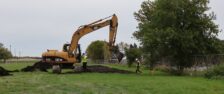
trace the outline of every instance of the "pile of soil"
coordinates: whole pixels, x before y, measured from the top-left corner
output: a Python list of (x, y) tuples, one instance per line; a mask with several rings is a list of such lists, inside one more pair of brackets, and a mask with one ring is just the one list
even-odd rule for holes
[(0, 76), (5, 76), (10, 75), (9, 71), (7, 70), (2, 67), (0, 67)]
[(44, 63), (40, 61), (35, 63), (31, 66), (28, 66), (20, 70), (24, 72), (29, 72), (38, 71), (47, 72), (47, 68), (48, 69), (52, 67), (52, 65), (48, 63)]
[[(88, 72), (95, 73), (93, 72), (98, 73), (123, 73), (121, 74), (133, 73), (133, 72), (125, 70), (115, 69), (117, 68), (111, 68), (106, 66), (98, 65), (90, 65), (92, 66), (87, 66), (87, 70), (83, 70), (82, 67), (76, 67), (74, 70), (74, 72), (67, 72), (70, 73), (81, 73)], [(47, 69), (52, 68), (52, 65), (48, 63), (44, 63), (40, 61), (35, 63), (31, 66), (28, 66), (22, 69), (21, 70), (21, 71), (26, 72), (31, 72), (38, 71), (47, 72)], [(71, 69), (71, 67), (66, 67), (69, 68)], [(66, 68), (65, 66), (64, 68)]]
[(80, 73), (89, 72), (94, 73), (92, 72), (101, 73), (121, 73), (122, 74), (135, 73), (130, 71), (117, 69), (115, 68), (111, 68), (106, 66), (98, 65), (93, 65), (91, 66), (87, 66), (87, 70), (83, 70), (82, 67), (79, 67), (74, 69), (74, 73)]

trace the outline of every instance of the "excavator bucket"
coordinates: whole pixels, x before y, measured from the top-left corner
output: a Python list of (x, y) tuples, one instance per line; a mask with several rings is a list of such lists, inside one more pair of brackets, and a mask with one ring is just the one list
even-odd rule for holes
[(124, 55), (123, 53), (119, 52), (117, 54), (117, 58), (120, 63), (122, 59), (123, 59)]
[(119, 60), (117, 61), (120, 62), (121, 62), (122, 58), (123, 60), (124, 54), (123, 53), (119, 51), (119, 47), (116, 45), (117, 46), (112, 46), (110, 49), (110, 50), (112, 54), (112, 58)]

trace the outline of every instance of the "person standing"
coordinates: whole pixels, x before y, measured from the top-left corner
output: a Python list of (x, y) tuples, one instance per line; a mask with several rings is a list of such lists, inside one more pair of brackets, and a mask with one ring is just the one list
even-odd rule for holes
[(83, 71), (86, 71), (87, 69), (87, 57), (85, 53), (83, 53), (81, 63), (82, 61), (83, 66), (82, 67)]
[(137, 64), (136, 69), (136, 73), (142, 73), (140, 70), (140, 63), (141, 63), (139, 59), (136, 59)]

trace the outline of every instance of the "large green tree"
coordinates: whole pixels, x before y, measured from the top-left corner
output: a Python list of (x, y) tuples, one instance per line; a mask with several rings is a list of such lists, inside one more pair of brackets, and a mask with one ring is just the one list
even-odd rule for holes
[(207, 6), (210, 0), (159, 0), (149, 1), (149, 0), (143, 2), (139, 11), (134, 13), (135, 17), (138, 22), (138, 30), (133, 35), (141, 42), (147, 61), (148, 59), (152, 68), (154, 63), (162, 58), (166, 58), (170, 60), (172, 65), (176, 66), (181, 74), (185, 67), (192, 67), (192, 55), (199, 55), (220, 53), (220, 49), (223, 47), (220, 43), (220, 41), (217, 37), (217, 35), (220, 31), (217, 26), (213, 21), (215, 17), (214, 13), (209, 11), (210, 8)]
[(87, 54), (89, 58), (93, 60), (97, 60), (101, 59), (101, 60), (105, 59), (109, 59), (110, 55), (109, 46), (108, 47), (107, 42), (103, 41), (100, 41), (99, 40), (92, 42), (87, 48)]

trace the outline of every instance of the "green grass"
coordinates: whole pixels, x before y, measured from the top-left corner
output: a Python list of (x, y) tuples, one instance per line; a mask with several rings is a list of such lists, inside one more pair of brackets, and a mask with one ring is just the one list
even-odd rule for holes
[(12, 63), (0, 64), (0, 66), (8, 70), (14, 70), (18, 69), (19, 70), (27, 66), (29, 66), (33, 65), (33, 62), (17, 63), (19, 62), (15, 63)]
[[(43, 72), (19, 72), (15, 73), (11, 76), (0, 77), (0, 93), (3, 94), (224, 94), (224, 80), (210, 80), (200, 77), (178, 76), (174, 76), (164, 75), (160, 72), (156, 72), (153, 76), (149, 74), (148, 70), (144, 70), (143, 74), (121, 74), (107, 73), (109, 74), (101, 73), (92, 73), (70, 74), (53, 74), (50, 72), (45, 73)], [(33, 64), (31, 63), (14, 63), (12, 64), (0, 64), (0, 65), (7, 69), (17, 69)], [(134, 71), (135, 69), (134, 67), (130, 68), (124, 65), (112, 64), (106, 64), (106, 66), (114, 67), (116, 68)]]

